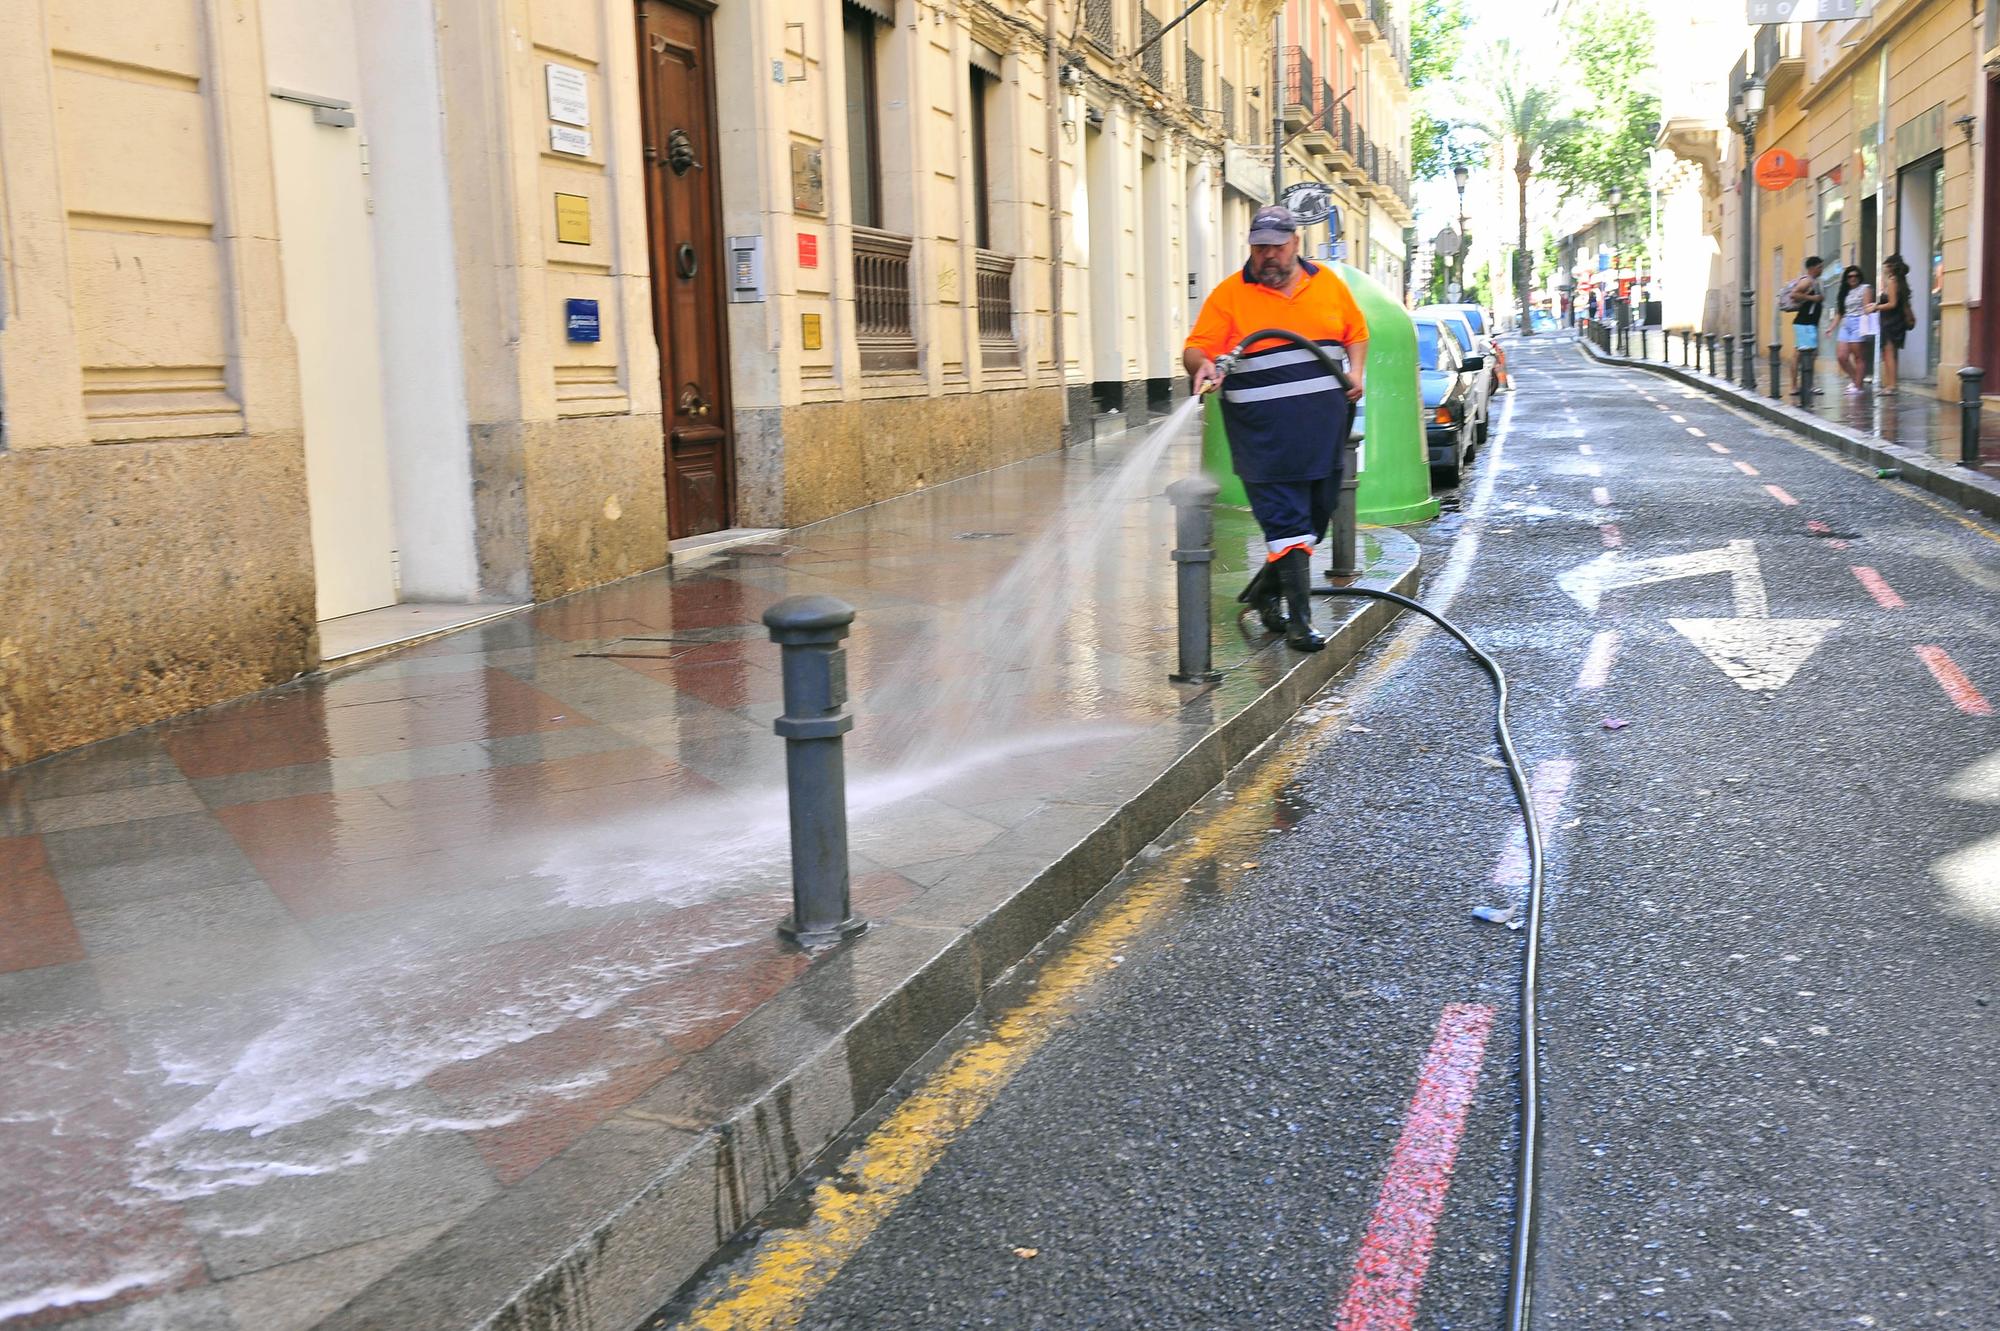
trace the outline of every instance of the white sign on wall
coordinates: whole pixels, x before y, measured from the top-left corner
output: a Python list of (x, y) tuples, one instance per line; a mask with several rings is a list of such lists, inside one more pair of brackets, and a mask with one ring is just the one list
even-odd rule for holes
[(1747, 0), (1747, 21), (1752, 24), (1796, 22), (1822, 22), (1855, 19), (1869, 16), (1873, 9), (1873, 0)]
[(588, 130), (552, 124), (549, 128), (551, 150), (555, 152), (588, 157), (592, 149), (592, 137)]
[(587, 75), (582, 70), (549, 62), (545, 66), (549, 120), (586, 128), (590, 124)]

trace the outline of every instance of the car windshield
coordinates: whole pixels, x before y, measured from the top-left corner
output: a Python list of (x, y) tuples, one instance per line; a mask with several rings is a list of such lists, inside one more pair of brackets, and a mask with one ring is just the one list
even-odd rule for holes
[(1427, 322), (1419, 322), (1415, 325), (1418, 341), (1419, 365), (1422, 370), (1435, 371), (1440, 370), (1440, 341), (1441, 331), (1439, 325)]

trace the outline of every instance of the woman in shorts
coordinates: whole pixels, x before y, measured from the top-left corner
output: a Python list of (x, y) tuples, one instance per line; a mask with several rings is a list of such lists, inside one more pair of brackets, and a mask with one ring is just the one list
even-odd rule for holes
[(1878, 297), (1869, 308), (1879, 316), (1879, 346), (1882, 359), (1878, 394), (1893, 395), (1898, 391), (1900, 352), (1912, 324), (1907, 280), (1908, 264), (1898, 255), (1890, 255), (1883, 263)]
[(1865, 318), (1874, 298), (1861, 269), (1855, 265), (1848, 265), (1842, 272), (1833, 303), (1839, 320), (1836, 335), (1838, 366), (1848, 377), (1847, 393), (1861, 393), (1864, 375), (1863, 339), (1867, 336)]

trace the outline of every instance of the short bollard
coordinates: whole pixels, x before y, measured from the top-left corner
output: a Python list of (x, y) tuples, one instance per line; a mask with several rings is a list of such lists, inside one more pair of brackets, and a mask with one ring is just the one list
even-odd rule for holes
[(1684, 329), (1682, 333), (1682, 368), (1700, 368), (1695, 363), (1697, 359), (1694, 350), (1694, 335), (1692, 331)]
[(1649, 331), (1648, 327), (1642, 326), (1640, 330), (1640, 360), (1649, 360), (1649, 349), (1648, 345)]
[(1725, 378), (1732, 383), (1736, 380), (1735, 349), (1736, 338), (1734, 334), (1723, 334), (1722, 339), (1725, 356)]
[(762, 620), (781, 649), (783, 712), (774, 722), (774, 732), (785, 739), (794, 913), (777, 927), (781, 935), (807, 949), (830, 945), (861, 932), (867, 925), (851, 914), (843, 737), (854, 725), (848, 710), (844, 640), (856, 614), (852, 607), (829, 595), (789, 597), (766, 610)]
[(1980, 438), (1983, 368), (1967, 364), (1957, 371), (1960, 381), (1960, 466), (1978, 468), (1980, 461)]
[(1783, 394), (1780, 379), (1780, 344), (1768, 344), (1768, 370), (1771, 396), (1775, 399), (1782, 399)]
[(1810, 350), (1803, 350), (1798, 353), (1797, 381), (1795, 385), (1798, 404), (1802, 410), (1811, 410), (1816, 380), (1816, 353)]
[(1336, 507), (1331, 527), (1329, 576), (1341, 578), (1357, 578), (1362, 573), (1359, 546), (1358, 499), (1358, 442), (1351, 437), (1343, 445), (1342, 479), (1336, 497)]
[(1708, 366), (1707, 373), (1712, 378), (1717, 376), (1718, 354), (1718, 336), (1711, 332), (1704, 335), (1706, 346)]
[(1174, 481), (1165, 492), (1175, 511), (1176, 546), (1171, 555), (1176, 564), (1179, 669), (1168, 677), (1176, 683), (1208, 683), (1222, 678), (1213, 668), (1211, 626), (1214, 544), (1213, 511), (1219, 484), (1203, 474)]

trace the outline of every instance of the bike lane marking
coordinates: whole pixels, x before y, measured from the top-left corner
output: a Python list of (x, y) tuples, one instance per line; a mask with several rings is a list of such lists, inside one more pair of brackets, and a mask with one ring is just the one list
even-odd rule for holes
[(1494, 1008), (1484, 1004), (1446, 1005), (1418, 1075), (1417, 1084), (1355, 1262), (1354, 1272), (1334, 1322), (1339, 1331), (1408, 1331), (1412, 1327), (1469, 1111), (1477, 1086), (1494, 1018)]
[(1759, 476), (1761, 473), (1749, 463), (1739, 460), (1735, 460), (1732, 464), (1734, 467), (1747, 476)]
[(1579, 692), (1595, 692), (1606, 684), (1620, 644), (1620, 632), (1614, 629), (1601, 631), (1594, 634), (1574, 685)]
[(1763, 488), (1782, 505), (1789, 506), (1795, 506), (1798, 502), (1796, 498), (1791, 495), (1781, 487), (1773, 484), (1767, 484)]
[(1865, 566), (1851, 566), (1852, 572), (1883, 609), (1896, 610), (1905, 608), (1905, 602), (1874, 568)]
[(1961, 711), (1973, 716), (1989, 716), (1993, 714), (1992, 704), (1982, 695), (1944, 649), (1936, 644), (1922, 644), (1913, 648), (1953, 704)]

